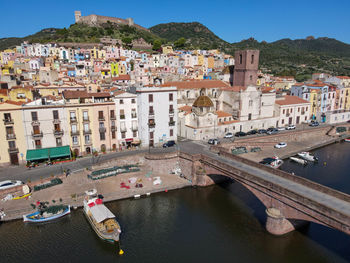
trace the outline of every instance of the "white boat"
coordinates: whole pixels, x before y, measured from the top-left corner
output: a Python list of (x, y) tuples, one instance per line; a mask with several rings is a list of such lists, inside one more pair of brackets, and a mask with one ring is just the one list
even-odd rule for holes
[(290, 157), (290, 161), (291, 160), (300, 164), (305, 165), (307, 164), (307, 160), (302, 159), (295, 157)]
[(23, 215), (23, 221), (26, 222), (32, 222), (37, 223), (50, 221), (64, 216), (70, 213), (70, 206), (68, 205), (58, 205), (54, 206), (50, 206), (43, 209), (41, 209), (33, 213), (25, 215)]
[(121, 229), (119, 224), (116, 219), (115, 215), (104, 205), (102, 200), (98, 197), (96, 189), (85, 191), (86, 195), (84, 202), (84, 207), (83, 211), (92, 227), (98, 236), (102, 239), (109, 242), (118, 242), (120, 233), (121, 233)]
[(278, 168), (283, 164), (283, 160), (282, 160), (276, 156), (269, 158), (267, 158), (263, 159), (260, 163), (270, 167), (273, 168), (277, 169)]
[(317, 162), (318, 160), (318, 158), (313, 155), (312, 155), (308, 152), (301, 152), (297, 154), (297, 155), (303, 159), (308, 161)]
[(345, 142), (350, 142), (350, 139), (344, 139)]

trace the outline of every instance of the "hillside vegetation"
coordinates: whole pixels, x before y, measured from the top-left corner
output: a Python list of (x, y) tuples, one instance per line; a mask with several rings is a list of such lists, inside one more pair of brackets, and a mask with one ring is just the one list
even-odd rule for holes
[(18, 45), (24, 41), (44, 43), (51, 42), (89, 42), (98, 43), (100, 37), (107, 36), (114, 38), (121, 39), (126, 46), (130, 46), (131, 41), (135, 39), (142, 38), (153, 45), (153, 50), (160, 50), (162, 44), (170, 44), (179, 49), (219, 49), (225, 53), (233, 55), (236, 50), (243, 49), (260, 49), (260, 67), (263, 71), (272, 73), (278, 75), (290, 75), (295, 77), (301, 81), (310, 77), (313, 72), (324, 72), (336, 75), (350, 75), (350, 45), (334, 39), (325, 37), (316, 39), (312, 37), (294, 40), (288, 39), (282, 39), (274, 42), (268, 43), (264, 41), (260, 42), (252, 38), (235, 43), (229, 43), (223, 40), (203, 25), (197, 22), (185, 23), (169, 23), (156, 25), (150, 28), (150, 32), (125, 25), (119, 25), (107, 22), (99, 27), (92, 27), (81, 24), (74, 24), (67, 28), (60, 29), (52, 28), (45, 29), (35, 34), (22, 38), (6, 38), (0, 39), (0, 50)]

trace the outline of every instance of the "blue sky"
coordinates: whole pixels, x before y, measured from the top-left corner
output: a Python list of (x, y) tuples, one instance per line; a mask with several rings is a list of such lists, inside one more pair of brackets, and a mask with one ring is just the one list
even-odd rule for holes
[(252, 37), (260, 41), (264, 40), (269, 42), (284, 38), (304, 38), (310, 35), (317, 37), (329, 36), (350, 44), (350, 0), (302, 0), (215, 0), (201, 0), (180, 0), (164, 1), (154, 0), (149, 1), (141, 0), (128, 1), (86, 0), (65, 0), (51, 1), (45, 0), (30, 1), (22, 0), (12, 1), (0, 0), (2, 23), (0, 27), (0, 37), (23, 36), (34, 33), (44, 28), (51, 27), (67, 27), (74, 22), (74, 10), (82, 10), (82, 15), (95, 14), (125, 18), (133, 17), (136, 23), (148, 27), (161, 23), (174, 22), (188, 22), (197, 21), (202, 23), (220, 37), (229, 42), (235, 42)]

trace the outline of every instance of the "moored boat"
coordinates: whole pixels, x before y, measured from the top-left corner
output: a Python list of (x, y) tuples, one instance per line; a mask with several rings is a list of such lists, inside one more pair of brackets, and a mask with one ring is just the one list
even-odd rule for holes
[(116, 219), (115, 215), (104, 205), (102, 199), (98, 197), (96, 189), (85, 191), (86, 195), (84, 202), (84, 207), (83, 211), (89, 222), (92, 227), (98, 236), (103, 240), (110, 242), (118, 242), (120, 233), (121, 233), (121, 229), (119, 224)]
[(283, 164), (283, 160), (282, 160), (276, 156), (272, 157), (263, 159), (260, 163), (270, 167), (273, 168), (277, 169), (278, 168)]
[(43, 208), (37, 209), (39, 210), (31, 214), (23, 215), (23, 218), (24, 222), (37, 222), (37, 223), (41, 222), (45, 222), (53, 220), (64, 216), (70, 213), (70, 206), (68, 205), (58, 205), (54, 206), (51, 206)]
[(290, 157), (290, 161), (291, 160), (300, 164), (305, 165), (307, 164), (307, 160), (302, 159), (295, 157)]
[(317, 162), (318, 160), (318, 158), (308, 152), (301, 152), (297, 154), (297, 155), (303, 159), (308, 161)]
[(344, 139), (345, 142), (350, 142), (350, 139)]

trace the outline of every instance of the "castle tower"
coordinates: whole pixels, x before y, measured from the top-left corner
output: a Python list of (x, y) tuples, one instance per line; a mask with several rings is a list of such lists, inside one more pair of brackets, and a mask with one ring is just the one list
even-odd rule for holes
[(128, 18), (126, 19), (127, 21), (129, 26), (133, 26), (134, 25), (134, 21), (133, 18)]
[(81, 11), (76, 11), (74, 12), (75, 16), (75, 23), (78, 23), (80, 21), (81, 15)]
[(234, 70), (233, 85), (236, 86), (241, 86), (246, 87), (249, 85), (256, 85), (257, 81), (258, 74), (259, 56), (259, 50), (243, 50), (241, 51), (236, 51), (235, 54), (235, 65)]

